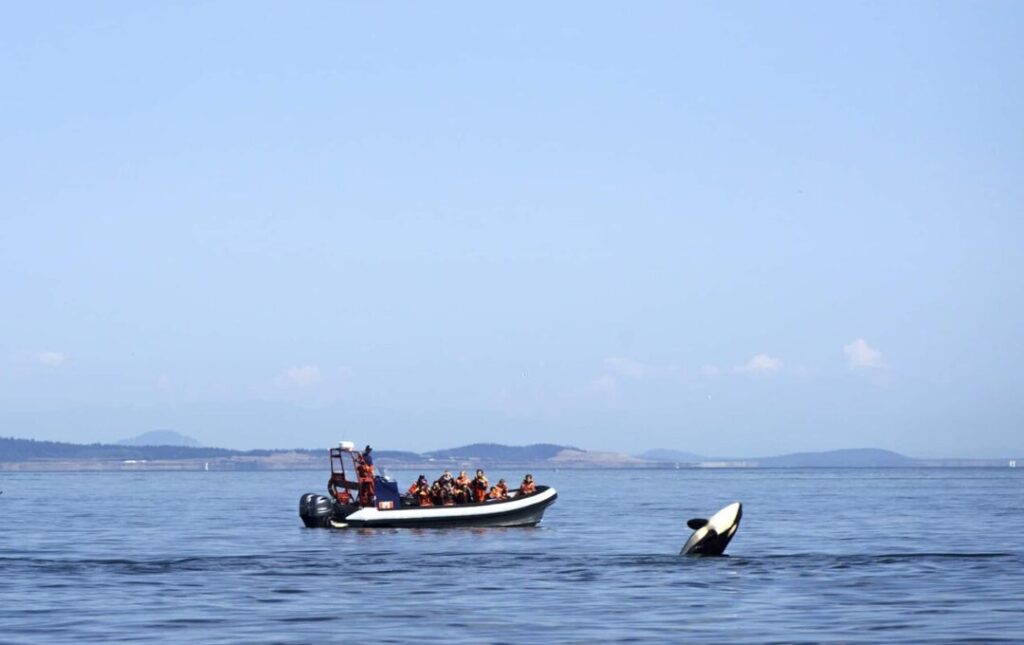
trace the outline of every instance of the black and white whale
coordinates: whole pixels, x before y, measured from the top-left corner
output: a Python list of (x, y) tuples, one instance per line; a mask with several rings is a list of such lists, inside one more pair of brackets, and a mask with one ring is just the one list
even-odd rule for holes
[(736, 502), (725, 507), (707, 519), (697, 518), (689, 520), (686, 525), (694, 531), (680, 551), (680, 555), (722, 555), (738, 528), (742, 513), (742, 503)]

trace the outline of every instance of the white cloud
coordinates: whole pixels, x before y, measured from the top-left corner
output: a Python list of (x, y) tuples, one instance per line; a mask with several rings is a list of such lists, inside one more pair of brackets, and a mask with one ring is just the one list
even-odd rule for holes
[(633, 380), (639, 380), (656, 377), (660, 377), (671, 374), (676, 368), (672, 366), (659, 366), (647, 364), (632, 359), (621, 357), (609, 357), (602, 360), (602, 370), (590, 382), (588, 389), (592, 392), (607, 394), (617, 391), (620, 381)]
[(782, 369), (784, 363), (781, 359), (769, 356), (765, 354), (757, 354), (746, 363), (735, 367), (733, 372), (747, 374), (767, 374), (776, 372)]
[(609, 357), (604, 360), (605, 369), (607, 373), (627, 377), (633, 379), (641, 379), (651, 374), (652, 370), (650, 366), (644, 364), (627, 358), (617, 357)]
[(608, 374), (604, 374), (593, 379), (590, 384), (590, 389), (596, 392), (609, 393), (615, 391), (617, 387), (617, 382), (615, 378)]
[(274, 379), (275, 384), (279, 387), (288, 388), (300, 388), (312, 386), (320, 382), (322, 377), (319, 367), (312, 365), (305, 365), (303, 366), (293, 366), (288, 368)]
[(873, 368), (880, 368), (885, 366), (880, 351), (872, 347), (862, 338), (858, 338), (843, 347), (843, 351), (847, 358), (850, 369)]
[(58, 367), (64, 364), (66, 357), (64, 353), (56, 351), (42, 351), (33, 355), (34, 362), (53, 367)]

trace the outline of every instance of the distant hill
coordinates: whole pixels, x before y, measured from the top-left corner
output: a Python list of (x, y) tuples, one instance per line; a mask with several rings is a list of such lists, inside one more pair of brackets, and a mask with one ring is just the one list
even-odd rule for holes
[[(53, 460), (149, 460), (204, 459), (223, 457), (266, 457), (287, 453), (298, 453), (316, 457), (327, 450), (256, 450), (244, 451), (188, 445), (155, 445), (150, 442), (183, 441), (196, 441), (189, 437), (168, 431), (147, 433), (118, 444), (79, 444), (11, 438), (0, 438), (0, 462), (15, 462), (46, 459)], [(397, 463), (419, 463), (431, 460), (473, 460), (499, 462), (542, 462), (567, 453), (592, 454), (571, 447), (548, 444), (536, 444), (528, 446), (508, 446), (497, 444), (473, 444), (466, 446), (422, 454), (410, 451), (390, 450), (374, 450), (374, 457), (379, 461)]]
[(42, 459), (86, 460), (173, 459), (201, 459), (232, 456), (236, 455), (267, 456), (274, 452), (265, 450), (239, 451), (217, 448), (178, 446), (131, 446), (108, 444), (79, 444), (0, 437), (0, 462), (15, 462)]
[(648, 461), (622, 452), (585, 451), (572, 448), (568, 448), (559, 452), (555, 457), (548, 459), (546, 463), (555, 466), (567, 466), (587, 468), (592, 467), (645, 467), (658, 466), (657, 462)]
[(761, 467), (794, 467), (798, 468), (819, 467), (900, 467), (915, 466), (918, 460), (887, 450), (870, 448), (846, 449), (829, 451), (796, 453), (772, 457), (752, 459)]
[[(379, 464), (390, 467), (453, 467), (473, 463), (493, 467), (517, 465), (539, 468), (652, 468), (657, 469), (687, 467), (716, 468), (858, 468), (967, 466), (980, 467), (1007, 467), (1007, 459), (915, 459), (887, 450), (869, 448), (797, 453), (761, 458), (733, 459), (708, 459), (688, 452), (672, 450), (651, 450), (638, 457), (623, 453), (590, 451), (554, 444), (512, 446), (490, 443), (480, 443), (425, 453), (386, 449), (373, 451)], [(300, 469), (322, 469), (326, 467), (326, 449), (237, 450), (185, 445), (167, 445), (79, 444), (0, 437), (0, 470), (84, 470), (152, 469), (182, 470), (207, 468), (221, 470)], [(134, 440), (163, 441), (166, 435), (148, 433)]]
[(372, 454), (375, 461), (387, 460), (399, 462), (418, 462), (426, 459), (423, 455), (414, 452), (394, 450), (374, 450)]
[(436, 459), (453, 459), (507, 461), (513, 462), (532, 461), (540, 461), (553, 458), (563, 451), (568, 450), (580, 452), (585, 452), (573, 447), (551, 444), (535, 444), (524, 446), (512, 446), (490, 443), (478, 443), (450, 449), (433, 451), (425, 453), (426, 457)]
[(667, 462), (700, 462), (705, 461), (709, 458), (694, 453), (683, 451), (668, 449), (652, 449), (638, 455), (640, 458), (652, 461)]
[(169, 446), (202, 447), (201, 443), (192, 437), (170, 430), (157, 430), (143, 433), (135, 437), (124, 439), (117, 442), (118, 445), (135, 446)]

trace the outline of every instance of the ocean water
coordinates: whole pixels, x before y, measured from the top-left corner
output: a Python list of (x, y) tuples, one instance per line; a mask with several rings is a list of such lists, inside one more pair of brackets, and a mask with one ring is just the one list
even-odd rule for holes
[[(561, 495), (538, 528), (425, 530), (305, 530), (296, 512), (301, 493), (323, 491), (327, 475), (319, 472), (0, 473), (0, 642), (168, 641), (225, 642), (409, 642), (781, 641), (926, 642), (959, 639), (1023, 641), (1024, 632), (1024, 469), (1008, 469), (537, 471), (537, 481), (555, 486)], [(676, 554), (689, 533), (685, 520), (707, 515), (735, 499), (744, 502), (743, 524), (724, 558), (682, 558)], [(518, 483), (522, 473), (490, 472)], [(394, 473), (405, 485), (418, 473)]]

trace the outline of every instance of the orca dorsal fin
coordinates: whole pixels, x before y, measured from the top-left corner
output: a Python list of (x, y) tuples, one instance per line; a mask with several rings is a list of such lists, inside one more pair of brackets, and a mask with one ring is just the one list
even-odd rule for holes
[(699, 518), (696, 518), (688, 520), (687, 525), (690, 529), (694, 530), (698, 530), (704, 526), (708, 523), (708, 519)]

